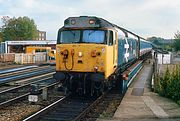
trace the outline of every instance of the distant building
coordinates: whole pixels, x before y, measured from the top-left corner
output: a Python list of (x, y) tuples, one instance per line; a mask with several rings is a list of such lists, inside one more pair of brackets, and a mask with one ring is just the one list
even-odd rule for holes
[(37, 36), (36, 40), (46, 40), (46, 31), (39, 31), (38, 29), (38, 38)]
[(15, 40), (17, 41), (9, 41), (1, 42), (0, 45), (0, 54), (3, 53), (21, 53), (25, 52), (25, 48), (28, 46), (32, 46), (47, 47), (52, 47), (50, 48), (55, 49), (56, 47), (56, 40), (40, 40), (42, 41), (36, 40), (23, 40), (19, 41)]

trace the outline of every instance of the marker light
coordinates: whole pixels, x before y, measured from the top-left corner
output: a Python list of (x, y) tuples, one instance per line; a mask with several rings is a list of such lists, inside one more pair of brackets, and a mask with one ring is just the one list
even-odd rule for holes
[(123, 76), (123, 80), (127, 80), (126, 81), (128, 80), (128, 76), (130, 75), (127, 74), (123, 74), (122, 78)]
[(92, 57), (96, 57), (96, 50), (92, 50), (94, 51), (91, 51), (91, 55)]
[(91, 19), (89, 20), (89, 24), (94, 24), (95, 22), (95, 20)]
[(73, 18), (71, 21), (72, 26), (73, 25), (77, 23), (76, 22)]

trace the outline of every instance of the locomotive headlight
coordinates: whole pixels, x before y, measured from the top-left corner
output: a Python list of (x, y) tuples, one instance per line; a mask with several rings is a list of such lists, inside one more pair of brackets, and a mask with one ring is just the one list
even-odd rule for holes
[(82, 52), (79, 52), (78, 55), (80, 57), (84, 56), (83, 55)]
[(96, 72), (98, 71), (98, 67), (96, 65), (94, 68), (95, 73)]

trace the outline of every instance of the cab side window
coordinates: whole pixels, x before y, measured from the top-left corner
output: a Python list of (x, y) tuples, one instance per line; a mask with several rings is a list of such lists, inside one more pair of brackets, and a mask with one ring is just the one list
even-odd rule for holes
[(110, 46), (113, 45), (113, 31), (109, 31), (109, 44)]

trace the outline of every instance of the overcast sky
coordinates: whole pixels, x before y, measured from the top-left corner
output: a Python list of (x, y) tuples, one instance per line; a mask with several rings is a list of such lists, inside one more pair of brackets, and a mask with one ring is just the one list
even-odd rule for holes
[(47, 31), (47, 39), (51, 39), (55, 40), (57, 35), (57, 30), (64, 25), (62, 24), (66, 18), (72, 16), (95, 16), (103, 18), (111, 22), (127, 29), (145, 38), (155, 36), (165, 38), (167, 39), (174, 38), (174, 33), (180, 30), (180, 0), (0, 0), (0, 16), (5, 16), (7, 15), (11, 17), (27, 16), (34, 20), (39, 30)]

